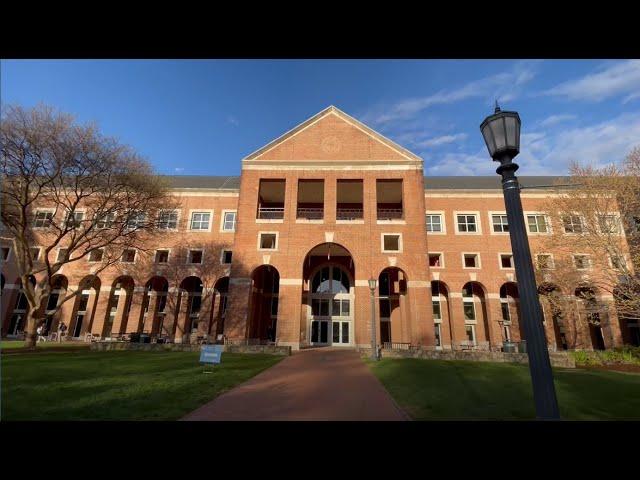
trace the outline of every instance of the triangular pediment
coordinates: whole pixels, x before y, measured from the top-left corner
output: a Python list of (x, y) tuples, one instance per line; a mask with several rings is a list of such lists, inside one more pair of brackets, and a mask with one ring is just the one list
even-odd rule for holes
[(243, 162), (252, 162), (269, 161), (274, 162), (303, 161), (308, 162), (317, 161), (321, 162), (340, 161), (363, 162), (422, 162), (421, 158), (375, 131), (333, 106), (330, 106), (245, 158)]

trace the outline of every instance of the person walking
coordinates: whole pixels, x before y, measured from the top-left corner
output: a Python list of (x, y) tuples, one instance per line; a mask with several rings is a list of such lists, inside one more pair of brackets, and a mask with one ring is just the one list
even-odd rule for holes
[(61, 342), (63, 336), (65, 336), (65, 331), (66, 333), (67, 328), (66, 324), (62, 321), (58, 327), (58, 342)]
[(46, 328), (44, 323), (45, 322), (41, 323), (37, 329), (37, 340), (38, 342), (42, 341), (46, 341), (45, 334), (45, 328)]

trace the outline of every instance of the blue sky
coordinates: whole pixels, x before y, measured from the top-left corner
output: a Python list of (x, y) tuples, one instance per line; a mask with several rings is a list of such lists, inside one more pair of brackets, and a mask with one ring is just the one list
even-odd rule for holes
[(521, 154), (517, 158), (522, 175), (562, 174), (572, 160), (598, 165), (620, 161), (633, 146), (640, 145), (640, 60), (554, 60), (496, 61), (474, 60), (135, 60), (10, 60), (0, 62), (1, 102), (31, 106), (42, 102), (74, 115), (80, 122), (95, 121), (103, 133), (120, 139), (151, 161), (160, 174), (238, 175), (242, 158), (332, 104), (424, 158), (426, 175), (495, 175), (495, 165), (489, 160), (478, 127), (484, 117), (492, 112), (495, 97), (505, 110), (518, 110), (523, 121)]

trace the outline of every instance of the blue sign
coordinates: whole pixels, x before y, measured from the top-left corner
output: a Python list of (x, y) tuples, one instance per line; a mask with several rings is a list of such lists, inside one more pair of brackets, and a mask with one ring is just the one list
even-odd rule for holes
[(221, 360), (221, 355), (223, 351), (223, 345), (203, 345), (201, 348), (200, 363), (220, 364)]

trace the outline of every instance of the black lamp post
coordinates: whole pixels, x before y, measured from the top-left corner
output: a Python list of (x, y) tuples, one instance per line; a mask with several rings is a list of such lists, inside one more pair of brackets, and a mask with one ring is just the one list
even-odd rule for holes
[(378, 361), (378, 357), (376, 339), (376, 333), (375, 310), (375, 292), (377, 280), (373, 278), (369, 278), (368, 282), (370, 290), (371, 306), (371, 338), (372, 360)]
[(487, 117), (482, 123), (480, 128), (489, 152), (494, 161), (501, 162), (496, 172), (502, 176), (502, 184), (520, 300), (522, 319), (527, 345), (527, 349), (536, 413), (539, 419), (551, 420), (560, 418), (553, 378), (542, 320), (543, 316), (539, 301), (521, 201), (519, 184), (514, 172), (520, 167), (511, 160), (519, 154), (520, 140), (520, 118), (517, 112), (501, 111), (496, 101), (495, 113)]

